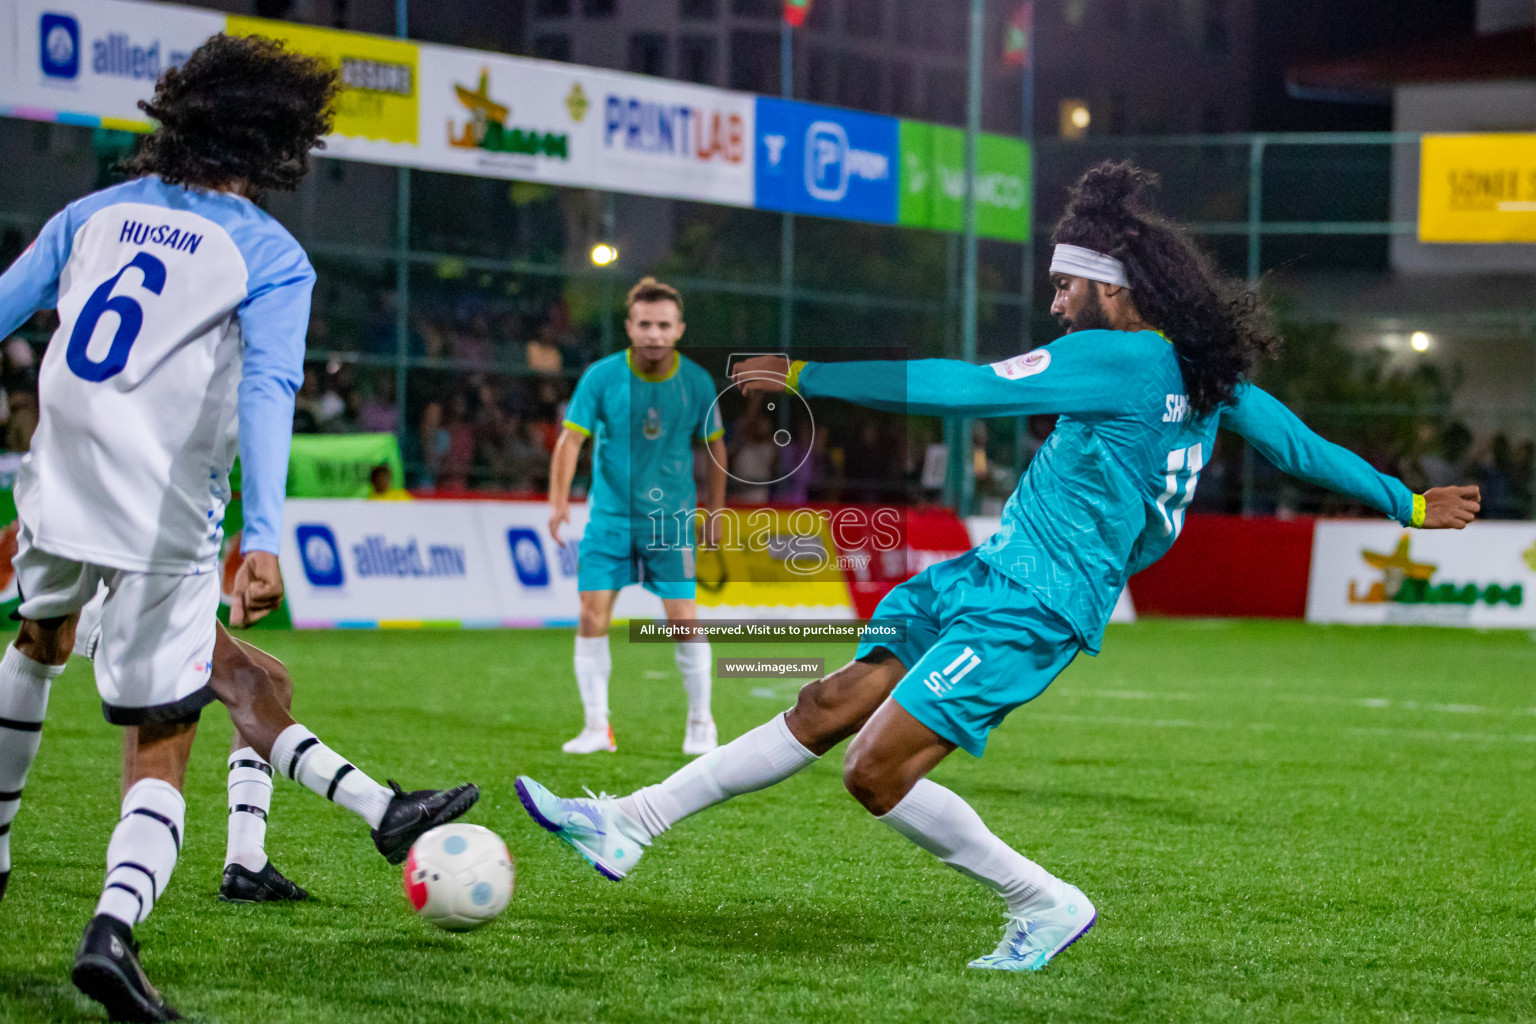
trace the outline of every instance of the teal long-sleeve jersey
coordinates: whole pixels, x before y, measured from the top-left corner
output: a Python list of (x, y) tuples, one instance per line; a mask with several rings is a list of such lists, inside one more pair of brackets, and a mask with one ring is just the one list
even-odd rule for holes
[(1116, 602), (1129, 577), (1162, 557), (1176, 540), (1220, 426), (1237, 432), (1284, 472), (1357, 499), (1408, 526), (1413, 516), (1413, 495), (1402, 482), (1378, 472), (1358, 456), (1316, 435), (1274, 397), (1247, 382), (1240, 386), (1232, 402), (1211, 414), (1196, 417), (1190, 410), (1174, 348), (1159, 332), (1094, 331), (1073, 332), (1041, 349), (985, 367), (953, 360), (869, 361), (794, 364), (790, 384), (804, 396), (841, 399), (869, 407), (910, 414), (988, 417), (1059, 414), (1058, 424), (1004, 507), (1001, 528), (977, 549), (980, 559), (1037, 593), (1044, 604), (1068, 621), (1086, 650), (1096, 653)]

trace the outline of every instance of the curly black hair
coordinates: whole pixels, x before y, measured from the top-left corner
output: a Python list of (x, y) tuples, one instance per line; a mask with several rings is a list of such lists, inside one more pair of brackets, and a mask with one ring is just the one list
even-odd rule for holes
[(1053, 241), (1088, 248), (1124, 262), (1135, 305), (1144, 322), (1166, 334), (1175, 347), (1191, 409), (1203, 416), (1230, 402), (1240, 382), (1249, 377), (1259, 356), (1277, 356), (1281, 341), (1259, 296), (1242, 282), (1220, 274), (1189, 238), (1152, 208), (1146, 194), (1158, 184), (1157, 176), (1126, 162), (1107, 161), (1087, 171), (1072, 189), (1066, 213), (1054, 228)]
[(137, 105), (159, 124), (120, 166), (131, 177), (158, 173), (167, 183), (220, 188), (241, 181), (254, 197), (270, 190), (293, 190), (307, 170), (310, 149), (324, 146), (320, 139), (332, 129), (333, 104), (340, 87), (338, 72), (320, 59), (288, 51), (282, 42), (260, 37), (216, 34), (194, 50), (185, 63), (167, 70), (159, 80), (152, 100)]

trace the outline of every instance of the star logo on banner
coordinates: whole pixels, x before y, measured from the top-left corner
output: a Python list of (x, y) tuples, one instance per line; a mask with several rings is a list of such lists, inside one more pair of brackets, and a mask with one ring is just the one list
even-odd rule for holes
[(572, 88), (565, 101), (566, 108), (573, 121), (580, 123), (584, 118), (590, 106), (589, 101), (580, 83), (578, 81)]

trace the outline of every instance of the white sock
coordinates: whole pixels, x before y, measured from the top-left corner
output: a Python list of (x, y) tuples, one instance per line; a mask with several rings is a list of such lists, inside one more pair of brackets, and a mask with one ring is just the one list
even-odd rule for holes
[(149, 915), (157, 899), (164, 893), (175, 865), (184, 834), (185, 800), (170, 782), (147, 777), (135, 784), (123, 798), (121, 819), (114, 830), (108, 847), (106, 884), (95, 914), (109, 914), (131, 928)]
[(605, 730), (609, 724), (608, 690), (611, 671), (611, 656), (608, 636), (584, 637), (578, 635), (575, 640), (574, 669), (585, 714), (585, 728), (589, 730)]
[(957, 793), (924, 778), (890, 811), (878, 819), (950, 866), (995, 890), (1006, 902), (1010, 913), (1016, 913), (1032, 904), (1051, 903), (1060, 884), (1049, 872), (1009, 847), (989, 831), (975, 811)]
[(11, 870), (9, 833), (12, 821), (18, 811), (27, 776), (38, 749), (52, 680), (64, 671), (64, 666), (48, 666), (23, 655), (12, 645), (8, 645), (0, 665), (0, 875)]
[(378, 828), (393, 796), (390, 790), (378, 784), (322, 743), (305, 727), (296, 723), (283, 731), (273, 743), (271, 763), (278, 772), (364, 818), (371, 828)]
[(268, 858), (263, 848), (273, 788), (271, 765), (259, 756), (253, 748), (246, 746), (229, 756), (227, 785), (229, 814), (225, 865), (237, 864), (257, 873), (266, 865)]
[(730, 798), (765, 788), (785, 780), (819, 758), (793, 737), (782, 714), (688, 764), (661, 783), (640, 789), (619, 801), (620, 808), (655, 838), (685, 817)]
[(688, 716), (691, 721), (711, 721), (711, 646), (707, 640), (676, 643), (675, 649), (675, 662), (682, 675), (689, 708)]

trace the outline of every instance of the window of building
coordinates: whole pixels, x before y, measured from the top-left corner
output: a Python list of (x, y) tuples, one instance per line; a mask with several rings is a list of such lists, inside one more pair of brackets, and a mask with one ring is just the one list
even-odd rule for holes
[(878, 111), (881, 106), (881, 68), (877, 61), (847, 53), (842, 59), (839, 68), (838, 103), (843, 106), (861, 110)]
[(729, 88), (765, 94), (776, 94), (780, 91), (779, 34), (755, 30), (735, 30), (730, 37)]
[(966, 80), (964, 71), (930, 70), (926, 78), (926, 117), (931, 120), (952, 125), (962, 124), (965, 120), (966, 100)]
[(921, 115), (917, 105), (916, 82), (912, 68), (907, 64), (893, 63), (888, 66), (890, 89), (889, 95), (890, 101), (888, 112), (897, 116), (917, 117)]
[(681, 79), (702, 84), (717, 84), (718, 44), (716, 38), (705, 36), (684, 36), (680, 41), (678, 74)]
[(896, 41), (901, 45), (912, 47), (920, 46), (923, 41), (923, 28), (928, 8), (926, 0), (893, 0), (893, 18)]
[(589, 18), (610, 18), (616, 14), (616, 0), (582, 0), (582, 15)]
[(545, 34), (534, 37), (533, 56), (544, 59), (570, 62), (572, 58), (571, 38), (564, 34)]
[(814, 102), (836, 103), (837, 69), (838, 61), (836, 53), (823, 47), (815, 47), (810, 50), (806, 78), (809, 99)]
[(1131, 134), (1130, 122), (1125, 94), (1120, 92), (1112, 92), (1102, 106), (1101, 120), (1105, 133), (1112, 135), (1126, 135)]
[(936, 48), (939, 52), (954, 55), (967, 56), (969, 46), (969, 17), (953, 17), (947, 10), (935, 7), (930, 7), (925, 31), (926, 41), (919, 45)]
[(848, 35), (858, 38), (879, 38), (883, 33), (884, 7), (883, 0), (856, 0), (844, 6), (844, 27)]
[(1202, 41), (1205, 52), (1215, 56), (1224, 56), (1229, 52), (1230, 44), (1228, 25), (1228, 14), (1226, 0), (1206, 0), (1204, 7)]
[(571, 0), (536, 0), (534, 12), (536, 18), (556, 18), (567, 17), (571, 12)]
[(714, 20), (718, 15), (718, 0), (679, 0), (679, 16), (685, 20)]
[(782, 17), (782, 0), (732, 0), (731, 7), (733, 14), (740, 17), (755, 18), (769, 18), (777, 20)]
[(648, 32), (631, 34), (628, 44), (627, 69), (632, 72), (663, 77), (667, 74), (667, 61), (668, 39), (664, 34)]

